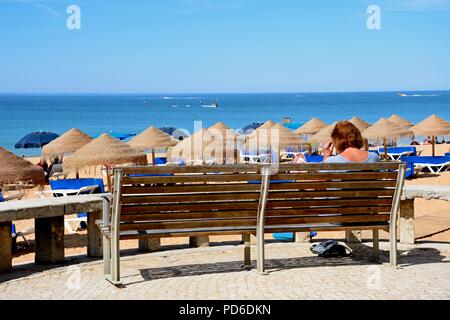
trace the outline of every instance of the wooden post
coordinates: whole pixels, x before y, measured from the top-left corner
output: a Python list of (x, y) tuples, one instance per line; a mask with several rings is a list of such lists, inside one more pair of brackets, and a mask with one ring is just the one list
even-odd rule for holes
[(190, 247), (205, 247), (209, 246), (209, 237), (207, 236), (193, 236), (189, 238), (189, 241)]
[(64, 216), (56, 216), (58, 217), (42, 218), (35, 218), (35, 241), (36, 245), (35, 262), (37, 264), (45, 264), (60, 263), (64, 262)]
[(432, 136), (432, 155), (434, 158), (435, 154), (435, 147), (436, 137), (434, 136)]
[(399, 223), (400, 235), (400, 243), (405, 244), (414, 244), (415, 242), (414, 216), (414, 199), (409, 199), (400, 201), (400, 214), (399, 212), (400, 219)]
[(12, 236), (11, 232), (12, 224), (11, 222), (0, 222), (0, 273), (10, 272), (12, 268), (12, 253), (11, 255), (12, 247)]
[(139, 239), (139, 251), (152, 252), (159, 251), (161, 246), (161, 242), (160, 238), (148, 238), (144, 239)]
[(152, 164), (154, 167), (155, 163), (155, 149), (156, 148), (152, 147)]
[(90, 257), (97, 257), (101, 258), (103, 256), (102, 239), (102, 234), (100, 230), (96, 224), (96, 220), (100, 220), (102, 216), (102, 212), (92, 212), (88, 213), (87, 222), (87, 232), (88, 240), (87, 255)]

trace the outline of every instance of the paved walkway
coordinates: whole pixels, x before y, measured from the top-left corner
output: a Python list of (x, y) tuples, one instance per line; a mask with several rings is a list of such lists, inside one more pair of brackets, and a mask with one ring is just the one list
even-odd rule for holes
[[(315, 257), (309, 251), (309, 244), (286, 243), (271, 243), (267, 245), (268, 275), (258, 275), (255, 270), (247, 271), (242, 270), (243, 249), (241, 245), (204, 248), (171, 250), (152, 253), (126, 256), (122, 261), (122, 279), (125, 285), (121, 288), (116, 288), (102, 278), (102, 266), (101, 261), (72, 260), (71, 265), (48, 269), (31, 265), (25, 265), (18, 268), (12, 273), (0, 276), (0, 299), (263, 299), (450, 299), (450, 245), (434, 246), (426, 245), (405, 247), (401, 246), (400, 269), (395, 269), (385, 264), (388, 260), (388, 251), (382, 251), (380, 264), (371, 263), (368, 259), (371, 251), (369, 247), (359, 245), (355, 247), (354, 258), (328, 259)], [(381, 248), (387, 250), (387, 243), (381, 243)]]

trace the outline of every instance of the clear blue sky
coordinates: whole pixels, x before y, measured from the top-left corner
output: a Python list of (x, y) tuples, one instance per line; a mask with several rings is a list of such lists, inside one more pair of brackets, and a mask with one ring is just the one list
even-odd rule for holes
[[(148, 0), (108, 1), (90, 0), (54, 1), (0, 0), (0, 92), (49, 92), (53, 93), (76, 92), (94, 93), (231, 92), (318, 92), (341, 91), (425, 90), (450, 89), (450, 0), (277, 0)], [(375, 3), (382, 8), (382, 30), (371, 31), (366, 28), (367, 6)], [(67, 6), (76, 3), (81, 9), (81, 30), (66, 29)]]

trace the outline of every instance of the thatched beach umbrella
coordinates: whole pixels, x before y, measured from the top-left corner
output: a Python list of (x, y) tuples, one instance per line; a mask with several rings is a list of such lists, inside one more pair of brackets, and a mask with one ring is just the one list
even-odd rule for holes
[(400, 126), (407, 127), (405, 128), (410, 128), (414, 126), (415, 125), (411, 122), (403, 118), (396, 114), (392, 114), (387, 120), (388, 120)]
[(280, 124), (276, 124), (270, 128), (265, 130), (259, 128), (247, 137), (246, 142), (246, 147), (255, 147), (255, 146), (259, 149), (267, 147), (271, 150), (275, 148), (279, 152), (279, 148), (284, 148), (292, 146), (297, 146), (304, 145), (307, 143), (296, 134), (288, 129), (284, 126)]
[(358, 117), (355, 116), (349, 120), (349, 122), (356, 126), (360, 132), (362, 132), (368, 128), (369, 126), (370, 128), (370, 124), (367, 122)]
[(155, 148), (166, 148), (177, 145), (178, 141), (159, 129), (155, 127), (151, 126), (136, 136), (130, 141), (128, 143), (131, 147), (143, 151), (148, 149), (152, 151), (152, 163), (155, 164)]
[(226, 162), (235, 157), (236, 144), (229, 140), (224, 139), (221, 135), (216, 135), (207, 129), (203, 128), (201, 130), (196, 132), (173, 147), (170, 153), (172, 159), (179, 158), (189, 161), (197, 161), (202, 162), (214, 160), (220, 162)]
[(265, 130), (269, 129), (277, 124), (271, 120), (266, 121), (263, 125), (262, 125), (258, 127), (255, 131), (260, 130)]
[(45, 177), (43, 169), (39, 166), (35, 165), (24, 159), (1, 147), (0, 148), (0, 186), (8, 184), (18, 183), (18, 182), (35, 184), (36, 185), (43, 185), (45, 182)]
[(331, 134), (335, 127), (338, 122), (337, 121), (333, 123), (320, 131), (313, 136), (311, 137), (309, 141), (312, 143), (320, 144), (324, 144), (330, 142), (331, 140)]
[(443, 119), (434, 114), (429, 117), (411, 128), (415, 135), (424, 136), (432, 136), (432, 153), (435, 157), (435, 142), (436, 136), (445, 135), (450, 135), (450, 122)]
[(363, 136), (368, 139), (383, 139), (383, 143), (385, 152), (385, 158), (387, 159), (387, 139), (393, 139), (402, 137), (413, 136), (413, 132), (409, 129), (398, 125), (384, 118), (381, 118), (375, 123), (364, 131), (362, 133)]
[(93, 140), (93, 138), (88, 135), (80, 130), (76, 128), (71, 129), (42, 148), (42, 155), (46, 157), (50, 157), (56, 155), (61, 155), (74, 152), (80, 148)]
[(64, 165), (70, 168), (79, 169), (83, 167), (102, 165), (108, 166), (113, 164), (117, 165), (130, 163), (140, 165), (147, 165), (147, 158), (146, 154), (107, 134), (102, 134), (102, 135), (79, 149), (70, 156), (65, 159)]
[(313, 135), (317, 133), (328, 126), (326, 123), (319, 119), (315, 117), (311, 119), (302, 126), (293, 132), (299, 135)]

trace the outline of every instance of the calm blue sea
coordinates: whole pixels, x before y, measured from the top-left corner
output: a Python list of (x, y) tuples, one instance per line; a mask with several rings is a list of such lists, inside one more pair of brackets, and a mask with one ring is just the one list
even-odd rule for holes
[[(15, 150), (14, 145), (22, 136), (33, 131), (50, 131), (61, 134), (71, 128), (76, 127), (95, 137), (104, 132), (129, 133), (138, 133), (151, 125), (184, 128), (192, 132), (195, 121), (202, 121), (205, 128), (221, 120), (232, 128), (240, 128), (252, 122), (261, 122), (271, 119), (278, 122), (284, 117), (290, 117), (292, 121), (300, 123), (309, 120), (312, 116), (316, 116), (329, 123), (338, 120), (348, 119), (355, 115), (373, 123), (380, 118), (396, 113), (415, 123), (434, 113), (450, 121), (450, 91), (434, 91), (432, 92), (405, 92), (410, 96), (400, 97), (397, 92), (363, 93), (297, 93), (263, 94), (144, 94), (120, 95), (0, 95), (0, 145), (20, 155), (36, 155), (40, 153), (39, 149), (23, 150)], [(219, 104), (218, 108), (202, 108), (215, 101)]]

